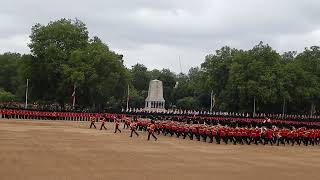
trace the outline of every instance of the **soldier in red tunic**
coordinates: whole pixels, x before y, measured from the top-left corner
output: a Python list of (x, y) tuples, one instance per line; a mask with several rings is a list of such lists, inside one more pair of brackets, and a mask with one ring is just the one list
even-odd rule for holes
[(119, 120), (116, 119), (115, 122), (115, 129), (114, 133), (116, 133), (118, 130), (121, 134), (121, 130), (119, 128), (120, 124)]
[(96, 129), (95, 122), (96, 121), (95, 117), (91, 117), (90, 119), (91, 121), (90, 128), (91, 130), (92, 126)]
[(104, 117), (101, 121), (101, 125), (100, 129), (101, 131), (103, 127), (106, 131), (108, 129), (105, 127), (106, 119)]
[(130, 136), (131, 138), (134, 132), (138, 137), (139, 135), (136, 131), (137, 127), (137, 123), (135, 122), (131, 122), (130, 125), (131, 130), (131, 134)]
[(131, 120), (129, 118), (127, 119), (126, 119), (124, 124), (123, 129), (128, 128), (129, 128), (130, 124), (131, 124)]
[(154, 121), (151, 121), (151, 123), (147, 130), (148, 130), (148, 140), (150, 140), (150, 136), (152, 135), (152, 136), (156, 141), (157, 139), (158, 138), (154, 135), (155, 127), (156, 129), (155, 122)]

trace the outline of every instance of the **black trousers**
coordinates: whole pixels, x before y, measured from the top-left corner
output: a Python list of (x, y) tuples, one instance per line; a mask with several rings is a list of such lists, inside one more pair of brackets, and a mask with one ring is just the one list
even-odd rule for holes
[(272, 139), (270, 138), (264, 137), (264, 143), (263, 144), (265, 145), (271, 143), (269, 144), (273, 145)]
[(148, 140), (150, 140), (150, 139), (151, 134), (152, 136), (156, 141), (157, 139), (157, 138), (154, 134), (153, 132), (149, 132), (148, 135)]
[(94, 123), (95, 122), (91, 122), (90, 128), (91, 130), (92, 126), (96, 129), (96, 127)]
[(228, 144), (228, 137), (224, 136), (221, 137), (221, 138), (225, 144)]
[(121, 134), (121, 129), (120, 131), (119, 126), (116, 126), (115, 129), (114, 133), (116, 133), (118, 130)]
[(220, 144), (221, 140), (221, 138), (219, 134), (218, 133), (215, 137), (216, 141), (216, 144)]
[(184, 132), (183, 135), (183, 139), (185, 139), (188, 133), (189, 132)]
[(208, 134), (207, 136), (207, 138), (208, 136), (210, 141), (208, 142), (212, 143), (213, 142), (213, 138), (212, 134)]
[(135, 129), (131, 129), (131, 134), (130, 136), (131, 138), (134, 132), (138, 137), (140, 135), (137, 133)]
[(102, 130), (103, 127), (106, 131), (107, 129), (104, 124), (101, 124), (100, 130)]
[(125, 121), (123, 128), (124, 129), (129, 128), (129, 127), (128, 123), (127, 125)]

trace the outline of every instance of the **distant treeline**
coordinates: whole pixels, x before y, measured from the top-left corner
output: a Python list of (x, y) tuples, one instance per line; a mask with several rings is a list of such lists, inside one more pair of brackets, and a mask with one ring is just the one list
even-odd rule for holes
[(94, 109), (118, 110), (126, 106), (127, 90), (129, 84), (130, 92), (130, 107), (143, 107), (147, 95), (149, 80), (156, 79), (163, 81), (164, 89), (164, 96), (167, 108), (195, 109), (200, 110), (209, 110), (210, 106), (211, 92), (215, 97), (214, 111), (252, 112), (254, 98), (257, 112), (276, 113), (284, 111), (288, 113), (319, 113), (320, 109), (320, 47), (313, 46), (300, 53), (292, 51), (279, 54), (268, 45), (261, 42), (251, 49), (246, 50), (224, 47), (206, 56), (200, 67), (191, 68), (187, 74), (176, 74), (168, 69), (156, 70), (149, 70), (142, 64), (137, 64), (128, 69), (123, 63), (123, 56), (113, 51), (97, 37), (90, 38), (86, 25), (79, 20), (61, 19), (44, 25), (37, 24), (32, 27), (29, 47), (32, 53), (22, 55), (18, 53), (5, 53), (0, 55), (0, 102), (18, 101), (23, 102), (25, 98), (26, 80), (29, 79), (29, 102), (35, 102), (39, 104), (51, 104), (56, 103), (63, 106), (72, 104), (72, 95), (75, 85), (76, 105), (83, 108), (88, 107)]

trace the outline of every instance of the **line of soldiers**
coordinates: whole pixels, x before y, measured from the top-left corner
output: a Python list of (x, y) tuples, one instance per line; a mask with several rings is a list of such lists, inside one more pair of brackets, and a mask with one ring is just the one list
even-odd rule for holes
[[(130, 119), (126, 119), (124, 123), (124, 125), (123, 129), (127, 129), (130, 128), (131, 132), (130, 137), (134, 136), (133, 135), (133, 132), (138, 138), (139, 134), (137, 133), (137, 129), (138, 125), (137, 120), (135, 120), (131, 121)], [(150, 140), (151, 135), (156, 141), (157, 139), (157, 138), (154, 133), (155, 133), (156, 127), (155, 121), (150, 121), (146, 127), (146, 129), (144, 130), (148, 131), (148, 136), (147, 140)], [(100, 119), (101, 125), (100, 130), (102, 130), (104, 128), (106, 131), (107, 129), (105, 126), (107, 119), (103, 117), (101, 118), (91, 117), (90, 120), (90, 129), (93, 128), (97, 129), (95, 125), (95, 124), (97, 121), (97, 119)], [(114, 133), (117, 133), (118, 131), (121, 133), (120, 127), (120, 123), (119, 119), (114, 119), (115, 126), (115, 130)], [(110, 119), (109, 120), (110, 122)]]
[(273, 119), (284, 120), (305, 121), (315, 122), (320, 120), (320, 114), (316, 115), (306, 115), (308, 114), (300, 115), (281, 114), (265, 113), (254, 113), (256, 114), (245, 112), (247, 113), (241, 112), (208, 112), (204, 111), (186, 110), (170, 110), (158, 112), (149, 111), (133, 109), (133, 110), (128, 109), (130, 110), (124, 111), (123, 109), (122, 114), (140, 116), (147, 116), (151, 115), (158, 116), (187, 116), (206, 117), (204, 118), (213, 117), (223, 117), (244, 118), (262, 118), (269, 117)]
[[(226, 144), (230, 143), (237, 144), (247, 144), (249, 145), (253, 143), (256, 144), (284, 145), (289, 144), (293, 146), (295, 144), (299, 145), (303, 144), (307, 146), (310, 145), (318, 145), (320, 142), (320, 129), (311, 129), (301, 128), (295, 129), (293, 126), (291, 129), (287, 128), (278, 128), (275, 126), (269, 127), (230, 127), (226, 125), (224, 126), (219, 124), (217, 125), (193, 124), (188, 124), (184, 122), (166, 121), (158, 121), (155, 123), (156, 127), (155, 132), (162, 134), (166, 136), (176, 136), (177, 138), (181, 137), (184, 139), (188, 136), (192, 141), (195, 137), (199, 141), (203, 140), (205, 143), (209, 139), (210, 144), (215, 140), (218, 145), (222, 142)], [(150, 120), (140, 120), (137, 122), (138, 130), (146, 131), (151, 122)]]

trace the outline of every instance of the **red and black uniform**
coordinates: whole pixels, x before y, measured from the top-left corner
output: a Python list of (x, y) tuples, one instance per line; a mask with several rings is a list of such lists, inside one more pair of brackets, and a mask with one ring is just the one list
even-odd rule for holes
[(105, 127), (106, 119), (103, 118), (102, 122), (101, 120), (101, 125), (100, 129), (101, 131), (103, 127), (106, 131), (108, 129)]
[(273, 144), (273, 130), (272, 129), (268, 129), (268, 131), (267, 129), (264, 135), (264, 145), (270, 143), (272, 146)]
[(131, 134), (130, 136), (131, 138), (134, 132), (138, 137), (139, 135), (136, 131), (137, 127), (137, 123), (136, 122), (132, 122), (130, 125), (131, 130)]
[(258, 141), (260, 143), (262, 143), (261, 136), (261, 134), (260, 129), (256, 129), (253, 131), (253, 135), (254, 139), (253, 139), (255, 144), (258, 145)]
[(168, 123), (167, 125), (166, 123), (166, 129), (165, 136), (169, 133), (172, 137), (172, 123)]
[(156, 127), (154, 123), (152, 123), (148, 128), (148, 140), (150, 140), (150, 136), (152, 135), (152, 136), (156, 141), (157, 139), (157, 138), (154, 134), (155, 129)]
[(243, 144), (242, 136), (242, 132), (241, 129), (237, 129), (235, 132), (235, 140), (234, 144), (238, 143)]
[(193, 140), (193, 136), (199, 137), (198, 136), (198, 127), (193, 126), (191, 129), (191, 134), (190, 139)]
[(143, 128), (142, 123), (143, 122), (139, 121), (137, 123), (137, 129), (141, 131)]
[(205, 128), (204, 127), (200, 127), (199, 130), (199, 132), (198, 141), (200, 141), (201, 136), (205, 142), (206, 141), (206, 137), (207, 137), (205, 133)]
[(190, 132), (189, 126), (185, 126), (183, 131), (184, 135), (183, 133), (183, 139), (185, 139), (187, 135), (190, 137), (189, 131)]
[(119, 128), (120, 124), (119, 120), (115, 120), (115, 129), (114, 133), (116, 133), (118, 130), (121, 134), (121, 130)]
[(126, 119), (124, 124), (123, 129), (128, 128), (129, 128), (131, 123), (130, 119)]
[[(214, 137), (216, 141), (217, 144), (218, 142), (218, 138), (219, 134), (218, 136), (218, 130), (216, 129), (212, 129), (211, 131), (212, 137), (212, 141)], [(219, 136), (219, 138), (220, 138), (220, 137)], [(219, 139), (219, 141), (220, 141), (220, 140)]]
[(91, 121), (90, 128), (91, 130), (92, 126), (96, 129), (95, 123), (96, 119), (93, 117), (91, 117)]
[(172, 137), (176, 132), (177, 137), (178, 136), (176, 131), (177, 131), (178, 128), (176, 124), (173, 124), (171, 128), (171, 132), (170, 133)]
[(208, 138), (209, 136), (210, 142), (211, 144), (213, 142), (213, 138), (212, 133), (210, 128), (206, 128), (205, 131), (206, 138), (205, 139), (205, 143), (206, 141), (207, 136)]
[(177, 127), (176, 134), (179, 139), (180, 135), (183, 135), (184, 129), (183, 125), (180, 125)]
[(278, 132), (277, 145), (278, 147), (280, 143), (284, 145), (285, 145), (285, 140), (287, 137), (287, 132), (283, 130), (282, 130)]
[(225, 144), (229, 144), (228, 143), (227, 135), (228, 133), (227, 129), (223, 128), (222, 127), (219, 131), (219, 139), (218, 144), (220, 144), (220, 140), (222, 139), (225, 143)]

